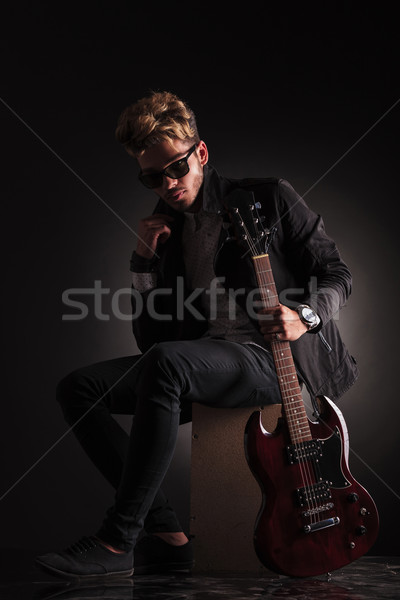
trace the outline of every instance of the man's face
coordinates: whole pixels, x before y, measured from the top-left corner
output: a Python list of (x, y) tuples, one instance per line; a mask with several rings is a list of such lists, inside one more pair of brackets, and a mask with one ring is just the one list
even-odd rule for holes
[[(161, 197), (170, 207), (180, 212), (187, 211), (194, 208), (194, 204), (197, 198), (203, 182), (203, 168), (208, 160), (208, 152), (205, 143), (201, 141), (188, 159), (189, 173), (178, 179), (173, 179), (164, 175), (160, 187), (154, 188), (155, 193)], [(165, 141), (159, 143), (147, 149), (141, 157), (137, 159), (143, 174), (160, 172), (174, 162), (186, 156), (193, 144), (187, 141), (175, 140), (172, 145)]]

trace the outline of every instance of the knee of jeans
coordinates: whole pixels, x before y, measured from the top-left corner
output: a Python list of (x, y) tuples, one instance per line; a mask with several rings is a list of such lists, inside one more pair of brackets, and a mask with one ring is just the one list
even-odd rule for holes
[(89, 391), (90, 387), (84, 376), (78, 371), (73, 371), (59, 381), (56, 387), (56, 399), (59, 403), (64, 416), (67, 422), (71, 423), (81, 416), (81, 413), (85, 411), (96, 399), (93, 393), (93, 400), (91, 400)]
[(171, 375), (176, 371), (174, 357), (175, 353), (174, 342), (163, 342), (156, 345), (151, 351), (146, 358), (146, 361), (143, 366), (142, 371), (148, 372), (154, 375), (159, 369)]
[(177, 385), (182, 387), (183, 377), (182, 371), (178, 367), (176, 348), (174, 346), (174, 342), (165, 342), (157, 344), (147, 356), (142, 367), (142, 376), (138, 384), (138, 389), (139, 395), (142, 388), (148, 389), (151, 384), (156, 384), (163, 381), (165, 385), (172, 384), (174, 388)]

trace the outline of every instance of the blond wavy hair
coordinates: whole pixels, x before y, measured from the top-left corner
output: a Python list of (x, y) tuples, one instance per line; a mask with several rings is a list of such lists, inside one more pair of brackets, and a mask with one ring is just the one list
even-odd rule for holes
[(140, 157), (147, 148), (162, 141), (186, 140), (197, 144), (200, 140), (196, 123), (195, 115), (188, 105), (171, 92), (154, 92), (149, 96), (141, 99), (126, 108), (120, 115), (116, 130), (116, 140), (123, 144), (128, 153), (135, 158)]

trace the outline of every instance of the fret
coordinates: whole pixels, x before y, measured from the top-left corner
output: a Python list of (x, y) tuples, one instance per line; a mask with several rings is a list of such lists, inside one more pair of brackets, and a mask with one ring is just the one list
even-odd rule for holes
[(282, 369), (283, 373), (289, 374), (288, 371), (290, 369), (292, 370), (290, 374), (296, 374), (296, 370), (294, 366), (294, 364), (292, 360), (287, 358), (288, 359), (280, 359), (276, 360), (276, 363), (277, 369)]
[(294, 418), (296, 417), (292, 415), (290, 415), (290, 420), (291, 418), (290, 424), (294, 427), (298, 426), (299, 425), (304, 426), (308, 426), (308, 420), (306, 416), (304, 416), (304, 415), (298, 418)]
[(302, 410), (291, 410), (286, 408), (286, 412), (294, 417), (299, 418), (303, 417), (307, 418), (307, 417), (306, 413)]
[(307, 415), (306, 414), (300, 407), (298, 409), (294, 410), (292, 408), (292, 410), (286, 406), (285, 407), (285, 412), (289, 415), (295, 417), (303, 415)]
[[(282, 393), (285, 395), (286, 399), (291, 399), (294, 395), (294, 391), (298, 392), (298, 388), (299, 389), (296, 385), (296, 387), (287, 387), (283, 388)], [(282, 383), (281, 381), (280, 383)]]
[(261, 290), (269, 292), (273, 295), (277, 297), (278, 297), (278, 295), (274, 289), (270, 290), (271, 286), (270, 284), (260, 284), (259, 287)]
[[(284, 361), (282, 360), (278, 360), (279, 364), (279, 369), (285, 370), (290, 369), (292, 369), (292, 374), (296, 375), (296, 371), (293, 365), (289, 363), (288, 365), (284, 364)], [(287, 374), (289, 374), (288, 372)]]
[(296, 379), (298, 381), (296, 372), (292, 365), (288, 364), (290, 365), (278, 364), (280, 365), (276, 365), (277, 372), (281, 378), (282, 377), (292, 382), (293, 379)]
[(291, 366), (295, 369), (294, 364), (293, 366), (292, 358), (290, 357), (278, 357), (274, 356), (275, 360), (277, 363), (285, 368), (287, 368)]
[(271, 291), (275, 293), (276, 293), (276, 289), (274, 288), (273, 284), (269, 282), (264, 282), (266, 283), (260, 283), (260, 286), (258, 286), (262, 289), (268, 289), (272, 288)]
[(286, 357), (280, 357), (274, 356), (276, 363), (283, 368), (288, 369), (286, 368), (293, 367), (294, 371), (295, 371), (294, 363), (293, 362), (292, 357), (284, 356)]
[(306, 432), (308, 425), (309, 424), (305, 421), (300, 419), (301, 420), (292, 421), (291, 426), (292, 424), (292, 430), (295, 431), (299, 432), (302, 430), (306, 430), (301, 432), (303, 433)]
[(295, 411), (299, 411), (303, 409), (303, 403), (299, 401), (296, 401), (288, 400), (287, 407), (287, 409)]
[(286, 392), (287, 397), (297, 395), (301, 393), (299, 385), (296, 377), (289, 378), (285, 377), (278, 377), (278, 382), (283, 385), (282, 386)]
[(295, 418), (303, 418), (307, 419), (307, 415), (301, 411), (298, 412), (294, 411), (286, 410), (286, 413), (289, 414)]
[(308, 439), (312, 439), (310, 434), (306, 426), (302, 426), (304, 427), (299, 427), (298, 429), (292, 428), (290, 431), (291, 437), (293, 442), (296, 443), (303, 441), (305, 441)]
[[(290, 352), (290, 355), (289, 352), (283, 353), (285, 352), (279, 352), (274, 351), (273, 353), (278, 361), (290, 360), (291, 361), (292, 360), (292, 356)], [(273, 344), (279, 343), (274, 341)], [(280, 343), (285, 343), (286, 342), (282, 342)]]
[(279, 381), (280, 381), (287, 384), (289, 386), (293, 386), (289, 389), (298, 389), (300, 392), (300, 388), (297, 376), (292, 370), (289, 372), (285, 372), (284, 368), (280, 367), (278, 368), (277, 369), (277, 373)]
[(296, 410), (303, 409), (304, 407), (303, 399), (302, 398), (298, 399), (294, 399), (293, 395), (290, 399), (289, 396), (286, 398), (287, 402), (287, 408)]
[(299, 390), (301, 389), (298, 380), (296, 372), (294, 371), (293, 370), (292, 366), (284, 367), (281, 366), (283, 365), (279, 365), (276, 370), (277, 370), (278, 379), (281, 381), (285, 381), (289, 385), (297, 385), (297, 386)]
[(282, 361), (278, 361), (274, 364), (276, 364), (277, 372), (283, 374), (281, 375), (289, 377), (292, 375), (297, 376), (296, 370), (295, 369), (293, 363), (289, 363)]

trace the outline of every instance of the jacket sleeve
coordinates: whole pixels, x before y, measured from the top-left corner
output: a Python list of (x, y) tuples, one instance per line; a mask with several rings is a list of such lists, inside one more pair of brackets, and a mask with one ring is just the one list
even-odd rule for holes
[(286, 255), (292, 271), (301, 275), (304, 291), (302, 302), (311, 306), (317, 313), (322, 321), (319, 326), (309, 333), (316, 333), (333, 317), (346, 302), (351, 292), (352, 277), (348, 268), (341, 258), (335, 242), (327, 235), (322, 218), (312, 211), (286, 180), (279, 180), (279, 220), (278, 229), (282, 226)]
[[(158, 261), (155, 259), (149, 260), (142, 257), (133, 252), (130, 263), (130, 269), (132, 273), (132, 292), (131, 296), (132, 316), (132, 329), (139, 349), (144, 352), (159, 340), (159, 336), (162, 328), (158, 331), (157, 324), (157, 320), (153, 318), (156, 311), (155, 303), (150, 299), (151, 295), (156, 296), (155, 292), (157, 288), (158, 274)], [(153, 305), (154, 311), (150, 310)]]

